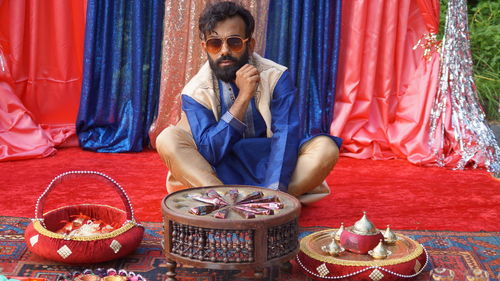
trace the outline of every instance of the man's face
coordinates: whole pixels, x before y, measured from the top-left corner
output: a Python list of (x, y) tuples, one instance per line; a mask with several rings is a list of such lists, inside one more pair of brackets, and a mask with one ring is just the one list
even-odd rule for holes
[[(209, 62), (210, 65), (216, 77), (226, 82), (231, 82), (235, 80), (237, 71), (248, 62), (250, 53), (253, 46), (253, 39), (249, 44), (243, 43), (244, 45), (242, 49), (238, 51), (234, 51), (229, 45), (226, 39), (229, 37), (239, 37), (245, 40), (245, 22), (238, 16), (236, 16), (222, 21), (217, 24), (212, 33), (204, 35), (206, 40), (202, 42), (202, 45), (207, 52)], [(207, 50), (207, 44), (206, 42), (213, 38), (221, 38), (223, 42), (221, 49), (216, 53), (212, 53)]]

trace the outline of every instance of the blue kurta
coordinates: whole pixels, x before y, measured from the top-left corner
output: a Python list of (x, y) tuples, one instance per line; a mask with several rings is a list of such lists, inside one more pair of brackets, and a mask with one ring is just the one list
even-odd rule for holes
[[(259, 186), (286, 191), (296, 164), (299, 146), (309, 139), (303, 139), (299, 131), (299, 118), (297, 100), (297, 91), (288, 71), (285, 71), (275, 86), (270, 106), (271, 116), (271, 130), (274, 135), (270, 138), (266, 138), (266, 125), (261, 115), (256, 108), (253, 98), (245, 115), (245, 120), (239, 121), (228, 111), (238, 94), (238, 89), (235, 84), (226, 83), (219, 81), (219, 92), (221, 104), (221, 118), (217, 121), (212, 110), (208, 109), (189, 96), (182, 94), (182, 108), (188, 119), (193, 137), (200, 153), (214, 168), (220, 180), (225, 184), (243, 184)], [(340, 139), (334, 137), (334, 140), (340, 148)]]

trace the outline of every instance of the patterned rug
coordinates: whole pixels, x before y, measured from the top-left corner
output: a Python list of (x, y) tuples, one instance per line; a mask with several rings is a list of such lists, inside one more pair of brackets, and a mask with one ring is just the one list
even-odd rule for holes
[[(143, 242), (136, 252), (126, 258), (105, 263), (95, 264), (85, 267), (66, 265), (45, 260), (33, 254), (28, 250), (24, 241), (23, 233), (30, 220), (26, 218), (6, 217), (0, 216), (0, 273), (9, 276), (26, 276), (47, 278), (49, 280), (55, 280), (58, 275), (76, 271), (81, 271), (86, 268), (108, 268), (123, 269), (140, 274), (148, 280), (153, 281), (166, 280), (166, 268), (161, 246), (162, 228), (160, 223), (143, 223), (146, 228)], [(428, 280), (429, 270), (433, 267), (445, 267), (453, 269), (457, 274), (457, 280), (462, 280), (462, 274), (467, 270), (477, 268), (487, 270), (492, 277), (500, 275), (500, 232), (451, 232), (419, 231), (395, 231), (413, 238), (424, 245), (430, 256), (430, 262), (424, 272), (414, 280)], [(225, 271), (183, 267), (177, 267), (177, 278), (182, 281), (247, 281), (254, 280), (252, 272), (242, 272), (234, 270)], [(286, 273), (277, 268), (267, 269), (265, 280), (307, 281), (311, 279), (303, 275), (295, 262), (290, 273)], [(321, 227), (301, 228), (300, 238), (313, 232), (325, 229)]]

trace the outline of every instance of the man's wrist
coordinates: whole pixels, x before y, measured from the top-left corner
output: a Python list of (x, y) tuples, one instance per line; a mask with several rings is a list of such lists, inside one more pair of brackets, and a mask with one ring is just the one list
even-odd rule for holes
[(240, 89), (238, 95), (238, 96), (236, 99), (236, 101), (245, 102), (249, 102), (254, 95), (255, 95), (255, 91), (253, 90), (245, 90)]
[(235, 101), (234, 103), (228, 111), (229, 112), (230, 112), (233, 117), (241, 121), (242, 120), (243, 120), (248, 107), (250, 102), (250, 100), (245, 100), (245, 99), (238, 96)]

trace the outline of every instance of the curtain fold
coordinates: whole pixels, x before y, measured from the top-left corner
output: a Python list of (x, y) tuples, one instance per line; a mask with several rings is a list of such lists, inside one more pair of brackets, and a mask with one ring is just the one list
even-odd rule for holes
[[(161, 132), (165, 128), (169, 125), (176, 124), (179, 119), (181, 110), (180, 103), (180, 98), (181, 92), (184, 86), (198, 71), (201, 66), (206, 60), (206, 55), (201, 47), (201, 42), (199, 37), (198, 20), (203, 10), (207, 4), (220, 1), (200, 0), (181, 0), (177, 1), (167, 1), (165, 7), (164, 30), (161, 73), (161, 81), (158, 114), (150, 129), (150, 135), (151, 143), (154, 147), (156, 138)], [(249, 10), (254, 17), (256, 22), (255, 30), (253, 36), (256, 40), (256, 52), (262, 54), (264, 49), (268, 6), (269, 0), (241, 0), (235, 1)]]
[(14, 92), (14, 84), (8, 66), (5, 61), (3, 52), (0, 46), (0, 161), (25, 159), (37, 157), (44, 157), (55, 153), (54, 144), (50, 137), (33, 119), (32, 114), (28, 111), (19, 98)]
[(12, 160), (46, 156), (55, 152), (54, 146), (75, 144), (75, 123), (80, 97), (86, 1), (68, 1), (48, 0), (43, 2), (35, 0), (5, 0), (0, 2), (0, 154), (0, 160)]
[(429, 33), (433, 34), (437, 34), (439, 31), (439, 27), (440, 5), (438, 0), (417, 0), (418, 6), (423, 19)]
[(320, 0), (276, 0), (270, 2), (265, 56), (270, 59), (288, 67), (297, 86), (299, 94), (300, 106), (299, 114), (302, 121), (301, 128), (306, 137), (324, 133), (329, 133), (332, 120), (335, 98), (341, 22), (341, 7), (342, 1)]
[[(427, 33), (437, 31), (439, 5), (437, 0), (418, 3), (410, 0), (389, 0), (385, 1), (343, 1), (341, 43), (337, 94), (334, 121), (331, 126), (332, 134), (340, 135), (344, 140), (342, 155), (358, 158), (384, 159), (405, 158), (416, 164), (424, 164), (435, 163), (436, 159), (428, 144), (429, 118), (438, 85), (439, 73), (439, 53), (430, 52), (425, 56), (425, 48), (415, 46)], [(430, 10), (420, 10), (420, 7), (428, 7)]]
[(148, 129), (153, 120), (157, 109), (160, 74), (160, 60), (164, 1), (160, 0), (144, 1), (88, 0), (87, 21), (85, 37), (84, 69), (83, 76), (82, 93), (77, 120), (77, 133), (81, 148), (98, 152), (136, 152), (140, 151), (149, 144)]

